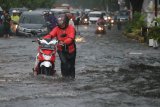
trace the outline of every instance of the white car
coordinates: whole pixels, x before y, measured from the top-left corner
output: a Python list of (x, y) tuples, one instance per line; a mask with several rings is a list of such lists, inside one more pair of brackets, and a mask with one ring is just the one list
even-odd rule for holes
[(58, 8), (53, 8), (49, 10), (53, 13), (55, 13), (53, 14), (57, 17), (61, 14), (69, 13), (70, 11), (68, 9)]
[(89, 12), (89, 15), (88, 13), (90, 23), (91, 23), (95, 24), (100, 17), (102, 13), (104, 15), (104, 19), (107, 20), (108, 16), (106, 15), (105, 11), (91, 11), (93, 12)]

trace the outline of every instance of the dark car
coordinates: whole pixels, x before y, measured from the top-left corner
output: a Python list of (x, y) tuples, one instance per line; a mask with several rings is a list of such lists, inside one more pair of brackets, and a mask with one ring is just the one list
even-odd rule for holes
[(44, 15), (44, 11), (33, 11), (29, 12), (29, 11), (27, 12), (23, 12), (20, 18), (18, 27), (17, 28), (17, 33), (16, 31), (17, 36), (42, 36), (46, 34), (50, 31), (49, 28), (50, 24), (49, 22), (45, 20)]
[(125, 22), (129, 21), (129, 11), (125, 10), (121, 10), (121, 12), (120, 10), (117, 16), (117, 21), (120, 20), (121, 22)]

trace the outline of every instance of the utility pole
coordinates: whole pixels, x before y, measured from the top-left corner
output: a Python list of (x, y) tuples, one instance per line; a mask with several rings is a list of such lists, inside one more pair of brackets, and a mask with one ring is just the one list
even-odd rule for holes
[(104, 10), (108, 12), (108, 5), (107, 0), (102, 0), (101, 3), (102, 5)]
[(107, 1), (105, 0), (105, 11), (107, 11), (107, 13), (109, 9), (108, 0)]
[(133, 12), (131, 2), (129, 2), (129, 6), (130, 4), (129, 9), (129, 20), (131, 21), (133, 16)]
[[(158, 3), (157, 0), (155, 0), (155, 18), (157, 18), (157, 9), (158, 11), (157, 7)], [(155, 23), (155, 26), (157, 26), (157, 23)]]

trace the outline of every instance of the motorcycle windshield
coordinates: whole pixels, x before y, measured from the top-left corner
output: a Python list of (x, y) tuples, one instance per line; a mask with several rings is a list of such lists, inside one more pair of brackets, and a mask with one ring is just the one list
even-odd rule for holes
[(52, 45), (42, 44), (40, 46), (41, 49), (46, 50), (55, 50), (55, 46)]

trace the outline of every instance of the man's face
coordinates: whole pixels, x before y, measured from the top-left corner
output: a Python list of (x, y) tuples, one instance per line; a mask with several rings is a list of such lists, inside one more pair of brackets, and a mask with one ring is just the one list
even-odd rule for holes
[(16, 13), (13, 13), (13, 16), (16, 16)]
[(58, 19), (58, 23), (61, 28), (64, 28), (65, 26), (65, 17), (61, 16), (63, 17), (59, 17)]

